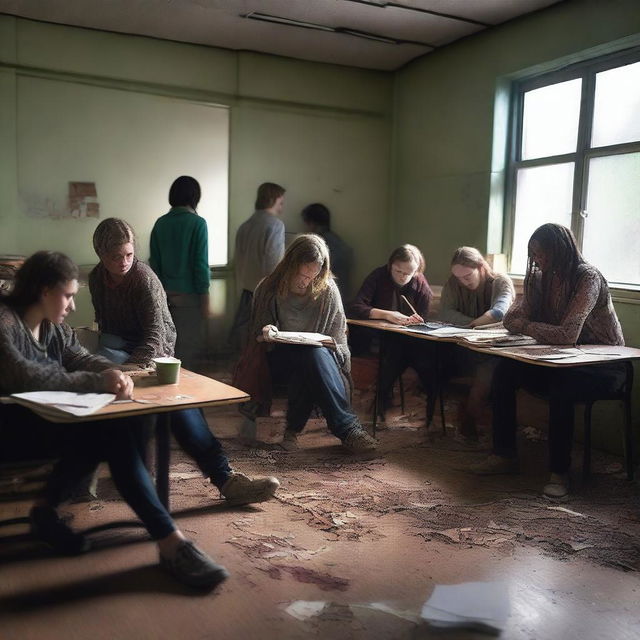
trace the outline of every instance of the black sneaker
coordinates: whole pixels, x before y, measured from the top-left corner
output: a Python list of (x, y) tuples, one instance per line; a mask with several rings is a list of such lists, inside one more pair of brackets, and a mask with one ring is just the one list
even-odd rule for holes
[(36, 538), (44, 543), (57, 553), (64, 555), (78, 555), (90, 550), (90, 541), (83, 535), (74, 531), (60, 519), (54, 508), (43, 506), (32, 508), (30, 512), (31, 533)]
[(216, 563), (206, 554), (197, 547), (192, 541), (185, 540), (180, 543), (171, 559), (160, 554), (160, 565), (169, 572), (180, 582), (192, 587), (213, 588), (224, 581), (229, 575), (228, 571), (222, 566)]

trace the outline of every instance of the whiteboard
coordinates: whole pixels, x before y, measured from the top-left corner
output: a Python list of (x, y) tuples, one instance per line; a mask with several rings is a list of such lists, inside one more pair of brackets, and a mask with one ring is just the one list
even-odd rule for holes
[[(227, 264), (228, 209), (229, 108), (173, 98), (56, 80), (19, 76), (17, 87), (18, 136), (18, 185), (20, 208), (16, 237), (21, 253), (28, 254), (40, 249), (54, 249), (66, 253), (81, 265), (98, 262), (90, 242), (94, 229), (103, 218), (116, 217), (127, 220), (137, 233), (137, 255), (145, 261), (149, 254), (149, 236), (155, 220), (169, 210), (168, 194), (171, 183), (179, 175), (191, 175), (199, 181), (203, 193), (197, 212), (207, 220), (209, 231), (209, 263), (217, 265)], [(70, 216), (68, 200), (70, 182), (95, 183), (100, 217)]]

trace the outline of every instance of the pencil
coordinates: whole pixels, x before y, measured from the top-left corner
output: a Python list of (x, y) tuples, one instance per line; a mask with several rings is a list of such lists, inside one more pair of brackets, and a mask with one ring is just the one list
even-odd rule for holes
[(411, 310), (413, 314), (418, 315), (416, 310), (415, 309), (411, 304), (407, 298), (403, 295), (401, 295), (401, 297)]

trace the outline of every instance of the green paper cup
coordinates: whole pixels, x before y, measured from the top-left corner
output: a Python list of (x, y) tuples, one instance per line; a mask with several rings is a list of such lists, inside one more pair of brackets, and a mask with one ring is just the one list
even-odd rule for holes
[(179, 359), (171, 357), (161, 357), (153, 360), (156, 366), (156, 373), (159, 384), (177, 384), (179, 381), (179, 377), (181, 362)]

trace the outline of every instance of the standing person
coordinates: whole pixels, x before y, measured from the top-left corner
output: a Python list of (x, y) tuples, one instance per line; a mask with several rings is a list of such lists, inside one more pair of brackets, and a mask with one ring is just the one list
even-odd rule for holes
[[(364, 281), (351, 307), (351, 316), (356, 319), (368, 319), (381, 320), (400, 325), (422, 323), (428, 314), (432, 293), (424, 273), (425, 261), (421, 251), (413, 245), (406, 244), (394, 249), (386, 264), (373, 270)], [(402, 335), (385, 332), (381, 338), (381, 346), (383, 350), (382, 367), (379, 377), (378, 397), (382, 400), (382, 407), (375, 408), (382, 413), (389, 401), (393, 384), (408, 366), (416, 371), (427, 396), (433, 396), (435, 374), (431, 346), (428, 342)], [(358, 340), (356, 332), (353, 339)]]
[[(161, 565), (182, 582), (192, 586), (213, 587), (228, 576), (226, 569), (219, 565), (184, 537), (159, 499), (138, 451), (138, 437), (144, 423), (141, 418), (134, 417), (82, 423), (56, 424), (43, 419), (23, 406), (0, 404), (0, 427), (11, 444), (3, 448), (3, 455), (12, 453), (13, 445), (22, 445), (31, 456), (58, 457), (43, 494), (36, 501), (30, 513), (31, 527), (34, 536), (61, 554), (74, 555), (88, 550), (89, 542), (83, 535), (75, 532), (57, 516), (57, 507), (69, 498), (76, 485), (104, 459), (108, 462), (114, 483), (129, 506), (133, 509), (157, 544)], [(1, 395), (38, 390), (113, 393), (118, 399), (132, 398), (132, 380), (103, 358), (91, 355), (79, 344), (75, 332), (64, 320), (75, 308), (74, 298), (78, 290), (78, 268), (66, 255), (50, 251), (40, 251), (31, 256), (17, 273), (13, 291), (0, 300), (0, 391)]]
[[(479, 251), (475, 248), (464, 246), (456, 250), (451, 261), (451, 275), (442, 289), (439, 317), (445, 322), (472, 328), (501, 321), (515, 298), (515, 292), (512, 281), (507, 275), (495, 273)], [(496, 358), (451, 345), (452, 360), (457, 374), (472, 375), (473, 380), (466, 402), (460, 405), (459, 425), (460, 435), (473, 440), (477, 439), (476, 423), (480, 417), (487, 402)]]
[(279, 218), (284, 206), (285, 189), (278, 184), (267, 182), (259, 185), (255, 205), (255, 213), (239, 227), (236, 235), (235, 256), (236, 287), (241, 296), (231, 331), (231, 341), (237, 348), (243, 348), (248, 341), (249, 323), (253, 293), (259, 282), (265, 277), (270, 275), (285, 253), (285, 225)]
[(329, 210), (324, 204), (314, 203), (307, 206), (302, 210), (301, 215), (307, 232), (319, 234), (325, 241), (329, 249), (332, 271), (336, 278), (336, 282), (340, 292), (343, 302), (350, 293), (350, 276), (353, 260), (353, 250), (338, 235), (331, 230), (331, 215)]
[[(125, 220), (107, 218), (98, 225), (93, 235), (93, 247), (101, 261), (89, 274), (90, 292), (101, 334), (100, 341), (102, 354), (114, 362), (123, 363), (128, 367), (149, 367), (155, 357), (172, 356), (176, 334), (167, 306), (166, 295), (155, 273), (135, 257), (135, 238), (133, 230)], [(204, 476), (209, 478), (229, 504), (237, 505), (261, 502), (271, 499), (279, 486), (278, 480), (273, 477), (252, 479), (241, 473), (232, 470), (220, 443), (210, 430), (202, 410), (198, 408), (171, 412), (170, 419), (172, 433), (183, 450), (196, 461)], [(110, 348), (104, 349), (106, 334)]]
[[(624, 345), (622, 330), (614, 309), (606, 280), (596, 268), (585, 261), (577, 246), (572, 231), (558, 224), (548, 223), (538, 228), (529, 239), (527, 272), (525, 276), (523, 298), (512, 306), (502, 321), (508, 330), (533, 337), (541, 344), (591, 344)], [(518, 469), (516, 438), (516, 392), (520, 387), (547, 392), (549, 399), (549, 454), (550, 478), (543, 491), (548, 497), (562, 497), (568, 494), (574, 419), (574, 403), (596, 394), (620, 389), (625, 380), (625, 364), (619, 363), (552, 369), (501, 358), (495, 370), (491, 394), (493, 410), (493, 453), (483, 462), (471, 467), (472, 471), (479, 474), (516, 473)]]
[(210, 270), (208, 256), (208, 233), (206, 220), (197, 214), (197, 207), (201, 197), (201, 189), (197, 180), (189, 176), (180, 176), (171, 185), (169, 193), (170, 211), (155, 222), (150, 239), (150, 265), (159, 278), (167, 294), (169, 309), (177, 331), (176, 354), (186, 368), (194, 369), (200, 352), (204, 347), (206, 326), (209, 316), (209, 298)]
[[(268, 365), (267, 374), (273, 379), (288, 385), (287, 425), (282, 446), (288, 450), (297, 449), (297, 436), (303, 430), (315, 404), (320, 407), (330, 430), (351, 453), (359, 453), (374, 450), (378, 443), (366, 433), (352, 409), (350, 399), (350, 355), (347, 343), (346, 321), (339, 293), (331, 273), (328, 249), (322, 238), (313, 234), (303, 234), (295, 239), (274, 271), (261, 282), (256, 290), (251, 317), (250, 335), (253, 340), (267, 342), (268, 348), (266, 356)], [(333, 347), (271, 344), (273, 328), (283, 331), (295, 331), (321, 333), (333, 337)]]

